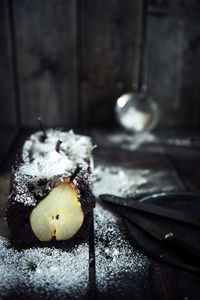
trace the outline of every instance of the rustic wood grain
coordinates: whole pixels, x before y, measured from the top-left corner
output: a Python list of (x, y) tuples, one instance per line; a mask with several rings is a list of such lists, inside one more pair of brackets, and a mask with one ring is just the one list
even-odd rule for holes
[(0, 151), (0, 174), (9, 173), (11, 172), (11, 168), (14, 163), (16, 159), (16, 156), (20, 155), (22, 147), (24, 142), (32, 132), (32, 130), (28, 129), (23, 130), (23, 129), (19, 130), (15, 130), (8, 128), (6, 129), (0, 129), (0, 132), (2, 143), (4, 146)]
[[(176, 272), (176, 268), (170, 268), (171, 272), (166, 279), (165, 274), (168, 266), (148, 257), (149, 267), (144, 273), (144, 270), (138, 271), (137, 276), (135, 276), (134, 270), (129, 270), (123, 276), (123, 267), (120, 274), (116, 274), (116, 268), (123, 256), (118, 258), (117, 262), (113, 261), (112, 267), (108, 260), (112, 258), (107, 256), (108, 262), (108, 266), (103, 263), (106, 256), (106, 251), (99, 253), (97, 245), (101, 242), (104, 243), (104, 250), (110, 247), (111, 241), (106, 239), (102, 234), (102, 240), (96, 239), (95, 247), (96, 263), (96, 281), (97, 295), (96, 299), (119, 299), (124, 296), (127, 299), (175, 299), (173, 296), (175, 285), (172, 285), (171, 290), (168, 281), (172, 284), (171, 279)], [(137, 150), (131, 151), (119, 149), (121, 145), (120, 141), (117, 148), (117, 144), (113, 149), (111, 144), (105, 150), (104, 145), (106, 139), (106, 135), (99, 139), (96, 135), (97, 141), (102, 141), (95, 153), (95, 166), (101, 165), (107, 168), (115, 166), (119, 168), (123, 173), (123, 169), (135, 171), (137, 175), (142, 171), (147, 182), (137, 186), (137, 194), (148, 193), (152, 193), (177, 190), (186, 190), (174, 167), (168, 159), (166, 155), (163, 147), (156, 144), (149, 145), (146, 143), (140, 146)], [(101, 285), (101, 277), (102, 271), (106, 273), (104, 281), (104, 289)], [(95, 228), (95, 234), (99, 237), (98, 221)], [(132, 244), (133, 250), (133, 254), (129, 262), (134, 258), (136, 246)], [(104, 232), (108, 232), (109, 238), (109, 223), (105, 225)], [(188, 289), (184, 289), (181, 295), (188, 291)], [(122, 227), (121, 223), (118, 219), (118, 226)], [(116, 249), (120, 249), (120, 245), (115, 245)], [(191, 286), (197, 287), (196, 285), (191, 282)], [(125, 232), (121, 229), (122, 237)], [(130, 189), (130, 194), (134, 192)], [(101, 190), (104, 190), (103, 185)], [(114, 275), (115, 280), (112, 279)], [(176, 292), (176, 296), (179, 294)]]
[(148, 82), (149, 92), (156, 100), (159, 104), (161, 111), (160, 125), (186, 125), (199, 127), (200, 112), (200, 108), (198, 99), (200, 83), (200, 77), (199, 73), (200, 63), (199, 23), (200, 15), (200, 6), (199, 1), (195, 0), (191, 1), (163, 1), (149, 0), (148, 19), (149, 29), (148, 27), (149, 44), (148, 63), (149, 67), (148, 74)]
[(80, 2), (81, 56), (81, 83), (82, 107), (85, 126), (113, 126), (114, 120), (114, 104), (116, 100), (123, 92), (130, 91), (133, 82), (137, 84), (138, 78), (139, 48), (141, 40), (141, 25), (142, 1), (121, 1), (117, 0), (111, 1), (91, 1), (88, 0)]
[(0, 99), (1, 103), (0, 116), (0, 127), (4, 128), (7, 127), (12, 127), (16, 126), (17, 122), (16, 108), (15, 97), (16, 97), (15, 93), (15, 89), (13, 69), (13, 49), (11, 27), (11, 21), (8, 4), (8, 1), (2, 0), (0, 2)]
[(15, 24), (17, 56), (20, 96), (20, 106), (22, 125), (27, 126), (33, 126), (37, 117), (42, 116), (47, 126), (60, 126), (71, 127), (75, 125), (77, 120), (76, 59), (76, 2), (72, 0), (68, 1), (51, 0), (47, 2), (38, 0), (34, 1), (29, 1), (22, 0), (18, 1), (13, 1), (14, 18)]
[(180, 124), (180, 117), (179, 111), (181, 100), (180, 96), (181, 76), (182, 61), (183, 41), (182, 35), (183, 21), (174, 19), (172, 17), (168, 16), (161, 17), (156, 15), (150, 15), (148, 18), (148, 73), (148, 87), (149, 93), (155, 100), (159, 104), (161, 116), (160, 119), (160, 124), (165, 125)]
[(184, 39), (182, 61), (183, 59), (183, 64), (181, 72), (181, 83), (180, 96), (181, 98), (180, 111), (182, 118), (184, 126), (195, 126), (200, 129), (200, 106), (199, 102), (200, 88), (200, 32), (200, 2), (197, 0), (193, 0), (191, 1), (186, 1), (183, 19), (184, 20), (183, 39)]
[[(186, 300), (191, 299), (198, 300), (199, 298), (199, 287), (200, 279), (199, 274), (197, 274), (178, 269), (178, 268), (174, 269), (174, 268), (166, 264), (160, 264), (160, 265), (157, 269), (157, 273), (156, 271), (154, 276), (153, 274), (154, 284), (156, 286), (155, 280), (156, 282), (158, 277), (162, 278), (163, 286), (163, 291), (159, 291), (156, 299), (165, 299), (174, 300), (181, 299)], [(166, 297), (163, 297), (165, 293)]]
[[(199, 149), (190, 147), (161, 146), (156, 143), (152, 144), (146, 143), (142, 145), (136, 150), (132, 151), (122, 150), (120, 141), (113, 146), (110, 139), (110, 147), (107, 141), (108, 137), (101, 134), (100, 139), (96, 134), (96, 138), (99, 142), (99, 149), (97, 149), (95, 158), (96, 164), (104, 165), (106, 167), (116, 166), (133, 170), (151, 170), (149, 177), (146, 172), (147, 184), (138, 187), (137, 192), (152, 191), (153, 186), (155, 191), (163, 191), (171, 186), (171, 190), (185, 191), (186, 190), (198, 191), (200, 186), (198, 181), (199, 175)], [(149, 258), (149, 265), (148, 274), (142, 280), (134, 278), (134, 272), (127, 272), (125, 278), (118, 280), (118, 278), (115, 279), (115, 284), (113, 284), (112, 279), (115, 267), (113, 262), (113, 268), (105, 279), (105, 288), (103, 292), (98, 290), (98, 277), (99, 271), (98, 269), (103, 267), (99, 263), (99, 253), (96, 251), (97, 261), (96, 269), (97, 273), (97, 289), (98, 291), (96, 299), (106, 298), (107, 299), (111, 298), (120, 299), (123, 295), (127, 299), (167, 299), (171, 300), (180, 299), (199, 299), (199, 275), (194, 273), (184, 271), (153, 259)], [(172, 137), (177, 137), (174, 131)], [(162, 140), (166, 136), (162, 133)]]
[[(13, 128), (7, 127), (9, 128), (0, 128), (0, 139), (1, 143), (0, 152), (0, 166), (2, 169), (2, 164), (6, 164), (8, 163), (7, 158), (10, 152), (11, 147), (15, 145), (13, 144), (17, 141), (15, 139), (17, 135), (17, 130), (16, 130)], [(1, 173), (1, 169), (0, 171)]]
[(181, 146), (178, 150), (176, 147), (168, 147), (166, 150), (172, 163), (176, 169), (179, 176), (187, 189), (188, 190), (190, 190), (199, 192), (200, 190), (200, 185), (199, 181), (200, 175), (200, 171), (199, 167), (200, 165), (200, 161), (199, 148), (195, 149), (189, 148), (189, 149), (182, 147)]

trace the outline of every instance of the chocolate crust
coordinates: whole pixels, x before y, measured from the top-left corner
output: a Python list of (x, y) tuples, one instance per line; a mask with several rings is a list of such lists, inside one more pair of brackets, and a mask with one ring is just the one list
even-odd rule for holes
[[(7, 221), (13, 244), (18, 245), (24, 245), (36, 243), (39, 241), (32, 231), (30, 223), (30, 215), (32, 211), (35, 207), (35, 205), (24, 205), (23, 199), (27, 199), (27, 197), (30, 197), (30, 194), (24, 193), (20, 195), (16, 195), (16, 187), (17, 183), (14, 179), (14, 175), (12, 175), (11, 186), (11, 194), (9, 198), (7, 212)], [(84, 221), (81, 227), (75, 236), (64, 242), (69, 242), (71, 243), (84, 240), (88, 238), (89, 228), (91, 220), (92, 215), (92, 211), (95, 206), (95, 198), (89, 185), (85, 178), (79, 173), (79, 177), (74, 179), (75, 183), (78, 188), (79, 198), (84, 215)], [(16, 197), (21, 197), (22, 202), (16, 201)], [(37, 205), (42, 199), (39, 200), (33, 199), (32, 203), (33, 202), (37, 201)]]
[[(38, 243), (43, 244), (53, 243), (57, 244), (61, 241), (40, 242), (33, 232), (30, 223), (30, 215), (32, 211), (42, 199), (44, 199), (53, 188), (57, 184), (63, 180), (63, 178), (69, 178), (70, 182), (78, 189), (78, 199), (81, 205), (84, 216), (83, 224), (76, 234), (71, 238), (62, 242), (73, 244), (88, 238), (89, 226), (90, 226), (93, 209), (95, 205), (95, 199), (92, 192), (92, 187), (90, 163), (90, 157), (87, 158), (87, 168), (77, 165), (79, 166), (74, 167), (70, 175), (54, 179), (52, 184), (48, 184), (51, 179), (38, 178), (35, 185), (31, 182), (34, 182), (30, 176), (30, 182), (26, 177), (25, 183), (22, 184), (22, 178), (15, 174), (18, 174), (21, 167), (26, 163), (23, 159), (23, 154), (21, 156), (17, 158), (12, 168), (11, 174), (10, 193), (7, 209), (7, 221), (13, 244), (23, 246)], [(40, 194), (35, 191), (36, 185), (39, 190)]]

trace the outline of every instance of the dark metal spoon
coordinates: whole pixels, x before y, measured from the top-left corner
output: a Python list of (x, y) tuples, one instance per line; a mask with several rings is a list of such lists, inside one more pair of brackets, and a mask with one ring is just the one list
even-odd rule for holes
[(156, 239), (167, 246), (172, 247), (170, 248), (174, 251), (178, 251), (179, 255), (183, 255), (183, 256), (188, 258), (188, 260), (191, 260), (200, 266), (200, 248), (194, 247), (194, 245), (188, 244), (173, 231), (170, 231), (170, 224), (168, 229), (162, 229), (157, 225), (155, 221), (152, 221), (145, 217), (140, 214), (134, 212), (128, 208), (122, 207), (123, 208), (119, 207), (115, 210), (121, 215), (144, 230), (154, 238)]
[(148, 203), (145, 203), (146, 200), (158, 198), (179, 197), (179, 198), (188, 196), (186, 197), (192, 198), (194, 197), (199, 199), (200, 202), (200, 194), (198, 193), (186, 192), (180, 192), (172, 193), (174, 192), (170, 193), (164, 193), (148, 196), (140, 200), (140, 202), (136, 201), (131, 198), (126, 198), (115, 196), (116, 195), (103, 194), (99, 196), (100, 199), (106, 202), (115, 204), (119, 205), (123, 207), (129, 207), (138, 211), (149, 213), (155, 215), (160, 216), (178, 221), (182, 222), (199, 227), (200, 229), (200, 217), (198, 216), (181, 211), (176, 210), (169, 208)]

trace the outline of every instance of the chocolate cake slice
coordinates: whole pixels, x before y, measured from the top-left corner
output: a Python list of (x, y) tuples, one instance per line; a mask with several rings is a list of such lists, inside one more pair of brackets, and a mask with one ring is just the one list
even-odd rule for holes
[(8, 201), (7, 216), (7, 221), (11, 235), (12, 241), (16, 244), (28, 244), (36, 242), (61, 241), (65, 240), (72, 241), (86, 237), (88, 232), (91, 217), (95, 201), (92, 192), (92, 173), (93, 163), (91, 153), (93, 148), (90, 137), (74, 134), (73, 131), (66, 132), (58, 130), (49, 129), (45, 133), (41, 131), (34, 133), (25, 142), (22, 149), (21, 157), (17, 160), (12, 168), (10, 194)]

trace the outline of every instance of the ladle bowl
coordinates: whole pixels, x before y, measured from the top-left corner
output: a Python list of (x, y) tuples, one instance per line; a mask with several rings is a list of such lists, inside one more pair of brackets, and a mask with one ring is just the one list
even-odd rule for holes
[(119, 123), (122, 127), (131, 132), (136, 132), (149, 131), (155, 128), (158, 122), (159, 116), (159, 112), (158, 107), (155, 101), (143, 91), (137, 91), (135, 92), (125, 93), (117, 99), (115, 107), (116, 116)]

